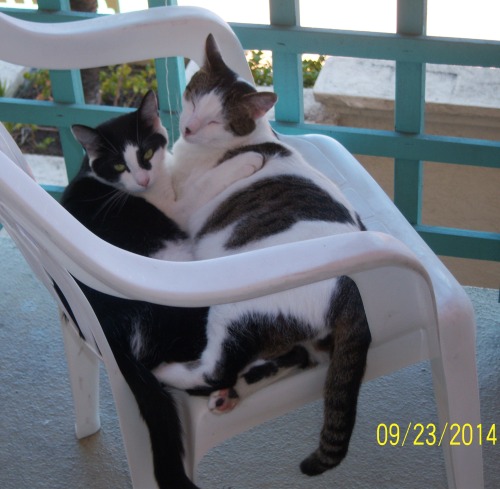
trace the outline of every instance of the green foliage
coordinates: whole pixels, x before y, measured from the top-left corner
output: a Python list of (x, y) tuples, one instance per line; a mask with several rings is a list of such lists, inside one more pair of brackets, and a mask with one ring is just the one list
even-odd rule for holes
[[(263, 51), (259, 50), (259, 51), (254, 50), (247, 53), (247, 60), (256, 85), (263, 86), (269, 86), (273, 84), (273, 75), (272, 60), (270, 55), (266, 55)], [(302, 59), (303, 81), (304, 88), (308, 88), (313, 87), (326, 58), (326, 57), (322, 55), (315, 59)]]
[(247, 58), (248, 63), (254, 79), (256, 85), (263, 86), (268, 86), (272, 85), (273, 81), (272, 68), (272, 64), (270, 58), (266, 58), (262, 50), (257, 51), (252, 51), (248, 53)]
[(0, 80), (0, 97), (4, 97), (6, 93), (7, 89), (7, 82)]
[[(106, 105), (125, 106), (132, 107), (137, 106), (144, 94), (150, 89), (157, 90), (157, 85), (154, 62), (149, 60), (144, 66), (127, 64), (112, 66), (102, 69), (99, 73), (99, 81), (100, 83), (99, 94), (100, 103)], [(50, 78), (48, 70), (37, 70), (23, 74), (24, 78), (28, 81), (35, 96), (35, 100), (52, 100)]]
[(23, 77), (28, 81), (36, 95), (36, 100), (43, 100), (47, 101), (52, 100), (51, 87), (49, 71), (45, 69), (24, 73)]
[(34, 124), (28, 124), (4, 122), (4, 124), (7, 130), (12, 136), (18, 145), (29, 148), (29, 151), (38, 154), (52, 154), (54, 148), (52, 146), (56, 141), (56, 137), (49, 135), (45, 135), (53, 133), (56, 135), (58, 129), (38, 126)]
[(48, 136), (48, 137), (43, 138), (41, 141), (37, 141), (35, 146), (39, 153), (46, 154), (52, 144), (57, 140), (53, 137)]
[(9, 133), (13, 133), (16, 130), (21, 128), (22, 126), (22, 124), (18, 123), (14, 123), (6, 121), (1, 122)]
[(305, 88), (309, 88), (313, 87), (320, 72), (324, 64), (326, 58), (324, 55), (320, 55), (317, 60), (309, 59), (302, 59), (303, 83)]
[(147, 91), (151, 89), (157, 90), (157, 83), (154, 61), (150, 61), (144, 66), (126, 64), (109, 67), (107, 70), (102, 70), (99, 75), (100, 85), (100, 99), (102, 104), (109, 105), (134, 107), (138, 105), (140, 101)]
[[(99, 72), (99, 85), (93, 86), (89, 89), (99, 91), (97, 96), (99, 104), (134, 107), (138, 106), (144, 94), (150, 89), (157, 89), (154, 61), (150, 61), (144, 65), (136, 64), (132, 65), (126, 64), (103, 68)], [(60, 146), (57, 129), (38, 126), (33, 124), (8, 124), (8, 130), (25, 152), (33, 152), (39, 154), (60, 154)], [(49, 70), (36, 70), (25, 74), (24, 77), (26, 81), (25, 86), (19, 91), (17, 97), (48, 101), (53, 100), (51, 90)], [(0, 96), (5, 92), (0, 83)]]

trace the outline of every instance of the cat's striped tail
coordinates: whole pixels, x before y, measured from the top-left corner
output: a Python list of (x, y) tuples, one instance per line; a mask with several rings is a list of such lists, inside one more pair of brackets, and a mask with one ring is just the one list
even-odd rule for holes
[(329, 316), (332, 332), (331, 357), (324, 392), (324, 421), (321, 433), (319, 447), (301, 463), (300, 467), (302, 472), (307, 475), (317, 475), (338, 465), (346, 456), (351, 436), (355, 423), (357, 402), (359, 391), (366, 365), (366, 359), (371, 337), (360, 294), (354, 282), (349, 277), (340, 277), (333, 298)]

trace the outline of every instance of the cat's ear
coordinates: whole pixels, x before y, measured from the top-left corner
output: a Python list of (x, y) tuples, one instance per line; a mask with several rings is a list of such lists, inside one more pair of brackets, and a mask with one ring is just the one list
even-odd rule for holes
[(243, 103), (247, 108), (251, 116), (254, 120), (263, 117), (276, 103), (278, 98), (276, 94), (272, 92), (254, 92), (243, 95)]
[(80, 143), (86, 151), (88, 155), (92, 158), (98, 151), (100, 144), (101, 139), (97, 130), (87, 126), (83, 125), (74, 125), (70, 128), (74, 136)]
[(204, 68), (208, 71), (214, 72), (228, 69), (222, 58), (220, 51), (213, 35), (209, 34), (206, 40), (205, 49), (205, 59)]
[(139, 116), (143, 122), (147, 125), (151, 125), (156, 129), (162, 123), (159, 117), (158, 104), (157, 99), (154, 91), (150, 90), (145, 94), (142, 100), (140, 105), (138, 111)]

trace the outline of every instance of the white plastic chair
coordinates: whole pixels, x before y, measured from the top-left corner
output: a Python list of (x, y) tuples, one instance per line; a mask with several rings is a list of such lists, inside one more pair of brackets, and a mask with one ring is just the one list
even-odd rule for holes
[[(421, 360), (430, 359), (440, 423), (480, 424), (480, 410), (475, 358), (475, 325), (471, 303), (461, 287), (358, 162), (343, 146), (329, 138), (316, 135), (283, 137), (326, 174), (336, 181), (358, 210), (369, 231), (311, 240), (208, 261), (183, 263), (158, 261), (134, 255), (103, 242), (78, 223), (26, 173), (28, 167), (14, 142), (0, 124), (0, 219), (41, 281), (56, 298), (53, 281), (60, 287), (88, 341), (81, 340), (66, 313), (62, 323), (76, 413), (76, 434), (80, 438), (99, 430), (97, 358), (102, 358), (109, 375), (134, 487), (142, 489), (157, 488), (153, 475), (148, 434), (131, 393), (116, 364), (97, 319), (73, 277), (101, 291), (128, 298), (186, 307), (237, 301), (341, 275), (352, 276), (360, 289), (373, 337), (365, 379), (379, 377)], [(229, 65), (243, 76), (251, 78), (240, 44), (228, 26), (220, 19), (204, 9), (185, 7), (168, 7), (66, 24), (34, 24), (0, 15), (0, 59), (27, 66), (60, 69), (83, 68), (179, 54), (202, 63), (205, 37), (213, 33)], [(262, 389), (245, 399), (235, 410), (221, 417), (209, 413), (205, 399), (178, 393), (186, 432), (186, 469), (194, 476), (196, 465), (210, 448), (237, 433), (321, 397), (325, 370), (317, 368), (292, 375)], [(443, 442), (449, 488), (478, 489), (484, 487), (481, 446), (450, 446), (447, 434)], [(259, 270), (254, 276), (248, 270)]]

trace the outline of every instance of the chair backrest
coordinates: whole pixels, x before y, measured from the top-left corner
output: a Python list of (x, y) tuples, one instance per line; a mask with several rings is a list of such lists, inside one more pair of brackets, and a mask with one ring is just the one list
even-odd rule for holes
[(199, 65), (203, 65), (205, 38), (212, 32), (228, 65), (243, 77), (253, 83), (253, 79), (239, 40), (225, 22), (215, 14), (205, 9), (194, 7), (164, 7), (94, 19), (90, 21), (53, 24), (27, 22), (0, 13), (0, 59), (23, 66), (58, 70), (77, 69), (104, 66), (148, 59), (176, 56), (183, 56), (193, 60)]

